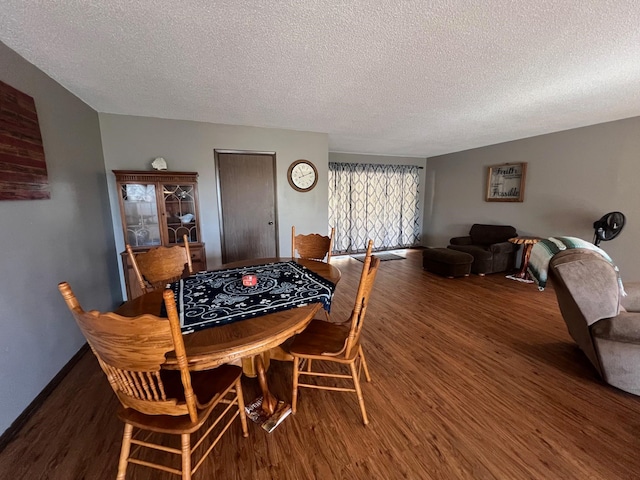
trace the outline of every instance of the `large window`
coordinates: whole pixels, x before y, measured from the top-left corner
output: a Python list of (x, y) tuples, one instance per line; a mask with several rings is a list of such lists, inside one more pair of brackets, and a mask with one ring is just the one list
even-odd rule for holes
[(329, 162), (329, 224), (336, 229), (333, 253), (352, 253), (365, 251), (367, 240), (374, 239), (374, 250), (384, 250), (414, 246), (420, 242), (419, 217), (419, 174), (417, 166), (340, 163)]

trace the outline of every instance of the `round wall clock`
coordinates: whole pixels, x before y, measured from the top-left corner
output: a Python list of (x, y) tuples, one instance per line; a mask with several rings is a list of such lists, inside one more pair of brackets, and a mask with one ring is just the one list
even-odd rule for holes
[(318, 177), (318, 173), (314, 164), (308, 160), (300, 159), (292, 163), (289, 168), (287, 173), (287, 177), (291, 187), (300, 192), (307, 192), (313, 189), (317, 183)]

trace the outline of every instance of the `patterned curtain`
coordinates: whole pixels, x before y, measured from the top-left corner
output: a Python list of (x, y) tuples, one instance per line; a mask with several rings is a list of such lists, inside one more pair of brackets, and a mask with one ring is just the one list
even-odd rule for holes
[(340, 163), (329, 162), (329, 225), (335, 227), (333, 254), (365, 252), (367, 240), (374, 239), (374, 250), (385, 250), (412, 246), (420, 243), (419, 218), (419, 175), (417, 166)]

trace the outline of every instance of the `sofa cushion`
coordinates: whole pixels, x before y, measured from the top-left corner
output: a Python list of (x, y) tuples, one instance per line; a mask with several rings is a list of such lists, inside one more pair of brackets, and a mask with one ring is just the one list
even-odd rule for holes
[(510, 242), (501, 242), (499, 243), (495, 243), (488, 246), (488, 250), (495, 254), (504, 253), (510, 253), (516, 250), (520, 246)]
[(474, 224), (471, 228), (469, 234), (473, 244), (488, 245), (507, 241), (509, 238), (517, 237), (517, 232), (514, 227), (506, 225), (496, 225)]
[(486, 248), (478, 245), (449, 245), (447, 248), (455, 251), (467, 253), (473, 256), (476, 260), (480, 260), (491, 261), (493, 257), (493, 253)]

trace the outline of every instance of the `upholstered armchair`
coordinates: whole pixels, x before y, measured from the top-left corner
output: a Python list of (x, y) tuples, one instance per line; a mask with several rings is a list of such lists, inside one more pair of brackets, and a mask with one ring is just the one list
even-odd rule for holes
[(612, 264), (596, 252), (583, 249), (568, 249), (555, 255), (549, 262), (548, 278), (552, 282), (563, 319), (571, 336), (593, 365), (605, 382), (629, 393), (640, 395), (640, 283), (625, 283), (626, 297), (622, 296), (617, 272)]
[(515, 268), (515, 264), (518, 246), (509, 242), (508, 239), (518, 236), (515, 227), (504, 225), (492, 225), (474, 224), (471, 228), (468, 236), (457, 237), (451, 238), (448, 248), (470, 254), (475, 258), (471, 266), (471, 272), (481, 275), (512, 270)]

